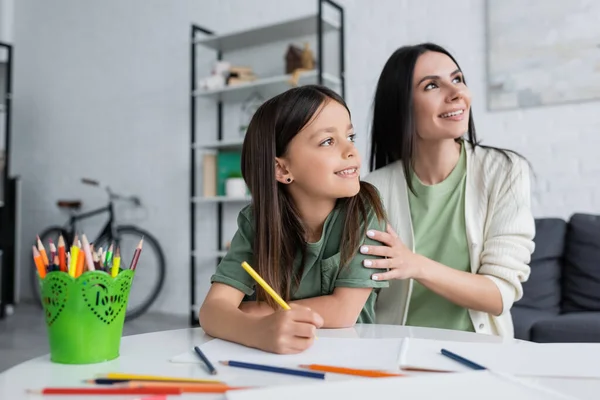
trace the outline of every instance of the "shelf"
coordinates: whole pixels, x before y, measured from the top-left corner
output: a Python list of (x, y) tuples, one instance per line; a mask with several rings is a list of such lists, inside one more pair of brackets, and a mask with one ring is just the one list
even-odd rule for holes
[[(194, 96), (216, 99), (218, 100), (235, 102), (244, 101), (255, 91), (261, 93), (265, 98), (269, 98), (281, 93), (292, 87), (289, 82), (291, 75), (284, 75), (261, 79), (246, 83), (233, 86), (227, 86), (223, 88), (212, 90), (199, 90), (194, 92)], [(315, 69), (301, 74), (298, 81), (299, 85), (314, 84), (318, 84), (318, 73)], [(337, 77), (327, 73), (323, 73), (323, 82), (325, 86), (340, 86), (341, 80)]]
[(239, 198), (233, 197), (222, 196), (206, 197), (198, 196), (191, 199), (195, 203), (246, 203), (251, 201), (251, 197), (243, 197)]
[(232, 140), (226, 140), (211, 142), (194, 144), (192, 147), (195, 149), (216, 150), (241, 150), (243, 143), (243, 138)]
[[(218, 51), (227, 52), (257, 46), (263, 45), (274, 42), (292, 39), (304, 36), (317, 34), (317, 27), (318, 15), (313, 14), (279, 23), (221, 35), (210, 36), (200, 39), (195, 40), (194, 43), (199, 44)], [(339, 29), (339, 23), (327, 18), (323, 18), (323, 33), (329, 32)]]
[(196, 257), (216, 257), (216, 258), (220, 257), (224, 257), (227, 253), (228, 252), (224, 250), (222, 251), (207, 251), (209, 252), (197, 250), (193, 252), (192, 251), (192, 255)]

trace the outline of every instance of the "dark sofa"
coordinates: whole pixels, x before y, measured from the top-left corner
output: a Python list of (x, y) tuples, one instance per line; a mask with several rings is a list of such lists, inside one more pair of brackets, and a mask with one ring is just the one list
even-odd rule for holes
[(600, 216), (584, 214), (574, 214), (568, 222), (555, 218), (536, 219), (535, 251), (532, 256), (530, 279), (523, 284), (524, 297), (511, 308), (516, 338), (538, 342), (600, 342)]

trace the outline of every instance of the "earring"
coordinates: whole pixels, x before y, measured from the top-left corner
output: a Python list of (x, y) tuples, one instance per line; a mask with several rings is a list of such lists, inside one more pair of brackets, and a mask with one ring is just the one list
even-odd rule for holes
[(286, 181), (287, 183), (291, 183), (292, 181), (292, 179), (291, 178), (287, 178)]

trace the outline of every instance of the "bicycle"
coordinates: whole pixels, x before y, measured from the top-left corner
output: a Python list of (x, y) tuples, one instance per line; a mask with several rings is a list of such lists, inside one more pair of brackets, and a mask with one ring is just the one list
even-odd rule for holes
[[(56, 244), (60, 235), (62, 235), (68, 250), (71, 246), (76, 232), (77, 222), (108, 212), (108, 220), (93, 242), (95, 248), (101, 247), (105, 249), (112, 243), (120, 248), (123, 267), (127, 268), (133, 256), (133, 251), (143, 236), (143, 248), (138, 264), (129, 297), (125, 320), (128, 321), (136, 318), (143, 314), (151, 306), (158, 296), (163, 286), (166, 270), (165, 256), (157, 240), (148, 232), (133, 225), (120, 225), (115, 221), (114, 201), (126, 201), (137, 207), (141, 207), (141, 200), (135, 196), (123, 196), (114, 192), (106, 185), (104, 188), (108, 195), (108, 204), (103, 207), (82, 213), (78, 213), (82, 205), (80, 200), (58, 200), (56, 205), (61, 209), (67, 210), (70, 215), (68, 222), (63, 226), (52, 226), (45, 229), (39, 236), (42, 241), (46, 246), (50, 239)], [(37, 303), (42, 306), (40, 288), (37, 274), (33, 272), (30, 284)], [(91, 179), (83, 178), (81, 183), (93, 186), (100, 187), (100, 182)]]

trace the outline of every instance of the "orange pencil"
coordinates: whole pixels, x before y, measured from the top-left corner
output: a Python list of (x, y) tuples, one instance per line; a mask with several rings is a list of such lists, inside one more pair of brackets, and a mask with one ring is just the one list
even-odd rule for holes
[(246, 387), (234, 387), (223, 384), (182, 383), (174, 382), (159, 382), (137, 381), (130, 381), (122, 386), (133, 388), (177, 388), (183, 393), (224, 393), (230, 390), (246, 389)]
[(63, 236), (61, 235), (58, 240), (58, 247), (59, 265), (60, 271), (67, 272), (66, 253), (65, 246), (65, 242)]
[(49, 266), (49, 262), (47, 254), (39, 236), (37, 236), (37, 243), (39, 252), (42, 258), (42, 260), (45, 266)]
[(383, 377), (398, 377), (405, 376), (404, 374), (396, 373), (392, 373), (375, 370), (361, 369), (357, 369), (340, 367), (324, 365), (314, 364), (307, 365), (300, 365), (299, 367), (317, 371), (334, 373), (350, 375), (368, 377), (378, 378)]
[(34, 245), (33, 247), (32, 245), (33, 252), (34, 262), (40, 278), (44, 278), (46, 275), (46, 269), (43, 263), (42, 257), (41, 256), (39, 252)]
[(83, 250), (80, 241), (78, 244), (79, 251), (77, 256), (76, 269), (76, 277), (79, 277), (84, 271), (85, 264), (86, 260), (86, 257)]

